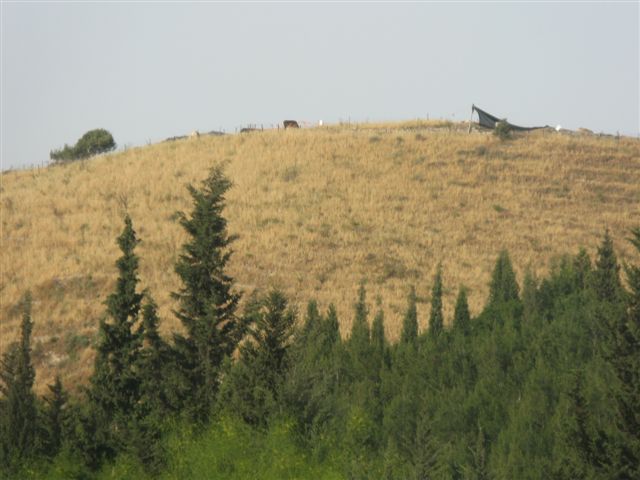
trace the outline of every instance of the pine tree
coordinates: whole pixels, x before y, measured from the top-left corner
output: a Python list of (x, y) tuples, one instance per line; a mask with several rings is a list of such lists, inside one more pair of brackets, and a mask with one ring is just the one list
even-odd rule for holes
[(348, 343), (348, 348), (351, 354), (355, 374), (357, 378), (363, 377), (368, 369), (368, 363), (370, 359), (371, 347), (370, 329), (367, 318), (368, 316), (368, 309), (366, 303), (366, 290), (363, 283), (359, 286), (358, 295), (358, 300), (354, 306), (355, 312), (355, 317), (352, 325), (351, 334)]
[(597, 251), (597, 258), (595, 268), (593, 275), (593, 285), (597, 295), (600, 300), (611, 302), (617, 302), (621, 299), (622, 291), (622, 287), (619, 274), (620, 268), (614, 250), (612, 241), (607, 230), (604, 237), (601, 245)]
[(585, 289), (588, 285), (592, 269), (591, 260), (585, 248), (580, 248), (579, 252), (574, 259), (573, 264), (574, 271), (576, 276), (576, 282), (579, 289)]
[(88, 392), (91, 418), (84, 422), (92, 431), (99, 431), (94, 437), (106, 439), (107, 444), (90, 448), (105, 458), (93, 458), (91, 453), (86, 453), (90, 458), (89, 463), (96, 466), (113, 455), (128, 442), (128, 424), (140, 399), (140, 377), (137, 368), (142, 338), (139, 331), (135, 329), (143, 295), (135, 290), (139, 281), (137, 274), (139, 261), (134, 249), (139, 242), (133, 228), (131, 218), (127, 215), (124, 220), (125, 226), (117, 241), (123, 255), (115, 262), (119, 273), (114, 292), (106, 298), (107, 318), (100, 321), (97, 354)]
[(279, 405), (283, 380), (290, 364), (288, 354), (291, 344), (296, 315), (288, 306), (288, 302), (282, 292), (274, 289), (258, 305), (254, 305), (255, 311), (250, 313), (255, 321), (248, 333), (249, 340), (240, 347), (241, 358), (232, 369), (228, 378), (222, 388), (222, 396), (227, 408), (238, 414), (247, 422), (253, 425), (265, 426), (269, 416)]
[(233, 353), (243, 333), (243, 327), (235, 314), (241, 294), (233, 292), (233, 280), (225, 271), (231, 255), (230, 245), (235, 238), (227, 233), (227, 223), (222, 214), (225, 206), (225, 195), (231, 184), (224, 174), (221, 167), (215, 166), (199, 188), (189, 185), (188, 189), (193, 201), (193, 208), (189, 217), (180, 211), (180, 223), (190, 239), (182, 248), (182, 252), (176, 265), (175, 270), (183, 286), (172, 296), (178, 301), (178, 309), (174, 312), (182, 324), (186, 334), (176, 334), (173, 339), (180, 366), (187, 388), (181, 393), (189, 415), (196, 421), (206, 421), (214, 402), (219, 382), (220, 368), (225, 358)]
[(603, 432), (595, 430), (592, 425), (590, 408), (584, 395), (584, 375), (582, 371), (577, 371), (574, 375), (573, 383), (568, 396), (570, 401), (568, 430), (565, 436), (565, 441), (573, 454), (567, 457), (566, 465), (562, 465), (563, 475), (573, 478), (593, 478), (596, 472), (603, 472), (610, 460), (605, 449), (607, 442)]
[(404, 317), (401, 334), (400, 343), (402, 345), (415, 344), (418, 334), (417, 303), (415, 288), (412, 286), (409, 293), (407, 303), (407, 309)]
[(50, 457), (57, 455), (61, 448), (64, 440), (64, 433), (67, 419), (66, 410), (68, 398), (68, 394), (64, 389), (59, 376), (57, 374), (53, 385), (48, 385), (50, 395), (44, 398), (45, 405), (44, 416), (44, 431), (45, 435), (44, 442), (44, 454)]
[(157, 473), (163, 464), (164, 453), (160, 442), (165, 416), (174, 412), (178, 401), (175, 395), (175, 390), (180, 380), (170, 347), (159, 334), (159, 321), (156, 302), (147, 294), (142, 309), (142, 322), (137, 332), (143, 341), (137, 363), (140, 381), (139, 399), (130, 422), (130, 436), (128, 441), (127, 450), (137, 457), (149, 473)]
[(320, 326), (322, 319), (321, 315), (318, 309), (317, 302), (314, 300), (309, 300), (307, 307), (307, 311), (305, 319), (301, 333), (304, 336), (310, 335), (311, 333), (316, 331)]
[[(618, 380), (619, 386), (614, 395), (617, 407), (616, 426), (622, 438), (620, 445), (620, 453), (615, 466), (617, 475), (621, 478), (640, 478), (640, 265), (626, 265), (625, 270), (630, 290), (627, 300), (627, 312), (621, 321), (614, 325), (615, 329), (610, 337), (611, 343), (607, 357)], [(632, 230), (631, 242), (640, 254), (640, 227)], [(608, 285), (608, 295), (613, 293), (617, 287), (616, 282), (603, 282), (603, 285)], [(611, 272), (615, 269), (610, 267), (616, 263), (609, 263)]]
[(489, 480), (490, 476), (487, 463), (486, 440), (484, 433), (480, 425), (478, 425), (478, 433), (474, 447), (471, 451), (473, 459), (472, 467), (468, 478), (472, 480)]
[(385, 334), (384, 319), (384, 313), (381, 307), (377, 313), (372, 324), (371, 335), (371, 342), (374, 350), (381, 363), (384, 359), (388, 347)]
[(33, 392), (33, 386), (35, 379), (35, 371), (31, 361), (31, 335), (33, 327), (31, 316), (32, 301), (30, 291), (22, 298), (22, 307), (21, 336), (19, 342), (11, 344), (0, 362), (0, 392), (4, 395), (0, 400), (0, 469), (11, 469), (16, 467), (27, 458), (35, 454), (37, 423), (36, 397)]
[(295, 417), (297, 430), (310, 440), (310, 435), (322, 435), (330, 422), (336, 420), (338, 394), (343, 386), (343, 350), (339, 330), (339, 323), (334, 305), (330, 305), (326, 316), (320, 316), (320, 321), (316, 328), (310, 330), (308, 334), (296, 335), (290, 350), (290, 366), (286, 379), (283, 398), (287, 411)]
[(327, 312), (326, 319), (323, 323), (323, 329), (325, 333), (327, 340), (330, 345), (333, 345), (341, 340), (339, 327), (339, 323), (336, 309), (334, 304), (330, 304)]
[(413, 453), (414, 473), (416, 479), (421, 480), (433, 479), (437, 477), (438, 463), (438, 450), (436, 441), (432, 432), (431, 424), (431, 420), (427, 414), (425, 408), (423, 408), (417, 423), (416, 430), (416, 439)]
[(537, 291), (538, 289), (537, 280), (530, 268), (527, 268), (523, 281), (522, 301), (523, 307), (523, 315), (526, 321), (532, 321), (538, 312), (538, 296)]
[(506, 302), (519, 299), (519, 289), (514, 271), (507, 251), (503, 249), (500, 253), (493, 271), (490, 287), (489, 305), (502, 302)]
[(454, 315), (453, 328), (461, 332), (465, 336), (469, 334), (471, 327), (470, 319), (471, 320), (466, 291), (466, 287), (460, 287), (454, 310)]
[(442, 267), (439, 263), (436, 273), (432, 290), (431, 303), (431, 308), (429, 324), (429, 332), (432, 337), (437, 337), (442, 333), (444, 326), (444, 321), (442, 306), (443, 285), (442, 282)]

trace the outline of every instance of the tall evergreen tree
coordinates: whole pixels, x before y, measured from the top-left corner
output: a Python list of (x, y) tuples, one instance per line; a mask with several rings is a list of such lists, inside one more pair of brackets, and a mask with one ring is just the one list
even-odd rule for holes
[(353, 372), (357, 378), (362, 378), (368, 372), (371, 350), (371, 343), (370, 328), (368, 322), (368, 309), (366, 303), (366, 290), (363, 282), (361, 284), (358, 291), (358, 299), (354, 307), (355, 311), (355, 315), (348, 344), (348, 348), (351, 355), (353, 366)]
[(193, 201), (193, 209), (189, 216), (179, 211), (181, 224), (189, 238), (182, 248), (182, 252), (176, 265), (175, 270), (182, 283), (180, 290), (172, 294), (179, 304), (175, 313), (187, 333), (174, 335), (174, 342), (186, 388), (182, 393), (185, 405), (190, 416), (197, 421), (205, 421), (209, 416), (218, 388), (220, 368), (224, 359), (233, 353), (243, 333), (243, 328), (235, 313), (241, 295), (233, 291), (233, 280), (225, 271), (231, 255), (230, 245), (235, 238), (227, 233), (227, 222), (223, 215), (225, 204), (225, 195), (231, 185), (220, 167), (216, 166), (210, 172), (199, 189), (189, 184), (188, 189)]
[(50, 395), (44, 398), (45, 404), (43, 428), (45, 437), (43, 444), (45, 456), (53, 457), (59, 453), (63, 443), (67, 417), (66, 409), (68, 400), (68, 395), (64, 388), (59, 376), (57, 374), (53, 385), (48, 385)]
[(502, 250), (500, 253), (495, 265), (491, 280), (490, 288), (489, 305), (501, 302), (506, 302), (519, 299), (519, 288), (509, 255), (506, 250)]
[(531, 321), (537, 313), (538, 309), (538, 297), (537, 288), (538, 290), (537, 280), (530, 268), (527, 268), (523, 281), (522, 301), (523, 305), (523, 314), (526, 321)]
[(143, 294), (136, 291), (139, 280), (137, 273), (139, 260), (134, 251), (139, 241), (133, 228), (131, 219), (127, 214), (124, 220), (125, 226), (117, 241), (123, 255), (115, 262), (119, 273), (114, 292), (106, 298), (107, 318), (100, 321), (99, 338), (93, 374), (90, 379), (91, 384), (88, 394), (98, 428), (106, 428), (105, 435), (113, 440), (112, 450), (127, 442), (127, 425), (140, 397), (140, 379), (137, 369), (137, 365), (141, 344), (141, 336), (135, 328), (141, 306)]
[(374, 318), (372, 325), (371, 334), (371, 340), (373, 348), (380, 361), (384, 360), (385, 355), (387, 348), (387, 342), (385, 334), (384, 319), (384, 313), (381, 307), (378, 312)]
[(157, 312), (157, 305), (147, 293), (142, 309), (142, 321), (138, 329), (142, 342), (136, 365), (140, 383), (139, 390), (139, 398), (130, 421), (129, 436), (126, 450), (138, 459), (149, 473), (157, 474), (164, 463), (165, 454), (161, 441), (166, 415), (176, 412), (178, 401), (175, 390), (180, 384), (180, 377), (175, 364), (171, 348), (159, 334), (159, 318)]
[(620, 279), (620, 265), (618, 264), (616, 255), (613, 247), (613, 243), (608, 231), (606, 229), (602, 243), (598, 248), (595, 269), (593, 275), (593, 284), (597, 295), (600, 300), (611, 302), (617, 302), (621, 299), (622, 291), (622, 287)]
[[(619, 386), (614, 395), (616, 406), (616, 426), (622, 440), (619, 445), (620, 453), (615, 465), (616, 475), (620, 478), (640, 478), (640, 265), (626, 265), (625, 269), (630, 290), (627, 300), (626, 315), (616, 324), (610, 338), (611, 344), (609, 348), (607, 357), (617, 378)], [(602, 286), (607, 285), (607, 290), (603, 289), (600, 294), (615, 295), (616, 284), (613, 280), (615, 275), (609, 275), (610, 281), (603, 281)], [(631, 242), (640, 254), (640, 227), (636, 227), (632, 232)], [(609, 269), (613, 273), (615, 263), (609, 262)], [(598, 270), (602, 263), (598, 262)]]
[(460, 287), (454, 310), (454, 315), (453, 328), (463, 333), (465, 336), (469, 334), (471, 327), (470, 321), (471, 321), (470, 313), (467, 300), (466, 287)]
[(591, 274), (592, 269), (591, 260), (585, 248), (583, 246), (579, 251), (579, 252), (574, 259), (573, 266), (576, 277), (577, 285), (579, 289), (583, 289), (587, 287), (589, 282), (589, 278)]
[(241, 416), (244, 420), (253, 425), (265, 426), (269, 417), (280, 404), (283, 381), (290, 365), (288, 354), (291, 344), (296, 316), (294, 311), (288, 307), (288, 303), (281, 291), (273, 290), (259, 304), (252, 306), (257, 310), (252, 313), (254, 323), (248, 332), (248, 340), (240, 348), (241, 357), (238, 362), (232, 369), (222, 388), (222, 396), (227, 408)]
[(156, 303), (148, 294), (142, 307), (142, 321), (138, 333), (143, 338), (137, 367), (140, 377), (140, 402), (139, 409), (143, 407), (148, 412), (153, 412), (160, 415), (176, 410), (178, 401), (175, 394), (175, 385), (179, 384), (178, 373), (172, 357), (171, 347), (161, 336), (159, 332), (159, 320)]
[(611, 460), (606, 452), (607, 441), (603, 432), (597, 430), (592, 426), (591, 415), (591, 410), (584, 395), (584, 373), (580, 370), (574, 374), (573, 382), (568, 396), (570, 401), (569, 416), (569, 427), (564, 439), (573, 453), (566, 456), (564, 464), (560, 466), (560, 478), (598, 478), (597, 472), (604, 473), (606, 467)]
[(431, 303), (431, 308), (429, 324), (429, 334), (436, 337), (442, 333), (444, 326), (444, 322), (442, 300), (443, 291), (442, 274), (442, 267), (439, 263), (434, 279), (434, 284), (432, 288)]
[(36, 398), (33, 392), (33, 386), (35, 379), (35, 372), (31, 359), (31, 335), (33, 327), (31, 316), (32, 299), (29, 291), (22, 298), (22, 309), (21, 334), (19, 342), (11, 344), (0, 362), (0, 391), (4, 397), (0, 399), (0, 467), (9, 470), (18, 466), (23, 461), (35, 453), (37, 422)]
[(401, 345), (415, 344), (418, 334), (417, 303), (415, 288), (412, 286), (409, 293), (407, 301), (407, 309), (403, 321), (400, 340)]
[(431, 419), (427, 413), (426, 409), (422, 407), (422, 410), (417, 421), (415, 446), (413, 448), (413, 456), (414, 472), (415, 478), (419, 480), (426, 479), (438, 478), (438, 451), (436, 439), (434, 437), (431, 426)]

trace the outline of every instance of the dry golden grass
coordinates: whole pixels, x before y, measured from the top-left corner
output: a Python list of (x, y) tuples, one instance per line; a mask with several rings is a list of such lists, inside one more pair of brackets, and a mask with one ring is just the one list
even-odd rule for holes
[(487, 297), (489, 276), (500, 249), (508, 248), (520, 278), (528, 264), (540, 275), (546, 272), (551, 259), (561, 253), (574, 253), (583, 245), (593, 255), (606, 227), (610, 230), (620, 258), (630, 260), (633, 253), (626, 239), (630, 228), (640, 224), (640, 143), (637, 139), (562, 135), (551, 132), (527, 133), (505, 143), (483, 133), (467, 134), (463, 124), (415, 121), (398, 124), (368, 124), (209, 137), (164, 143), (47, 169), (3, 173), (1, 190), (2, 252), (0, 323), (1, 352), (16, 335), (20, 317), (16, 306), (21, 295), (30, 288), (34, 298), (34, 351), (39, 391), (59, 371), (69, 387), (83, 382), (92, 368), (92, 343), (106, 295), (112, 290), (116, 275), (114, 263), (119, 254), (115, 241), (123, 226), (122, 218), (126, 207), (142, 242), (137, 251), (141, 258), (140, 280), (159, 303), (165, 333), (180, 327), (171, 313), (170, 293), (179, 287), (172, 268), (185, 238), (173, 212), (191, 210), (186, 184), (201, 181), (215, 162), (227, 162), (226, 171), (234, 183), (226, 211), (230, 232), (240, 236), (229, 268), (243, 291), (280, 286), (301, 309), (310, 298), (316, 298), (324, 309), (332, 301), (338, 307), (343, 333), (349, 332), (358, 283), (365, 278), (372, 310), (380, 297), (390, 338), (398, 337), (408, 287), (417, 286), (421, 327), (425, 328), (432, 278), (438, 262), (443, 264), (445, 291), (445, 316), (450, 319), (459, 284), (468, 286), (472, 313), (478, 313)]

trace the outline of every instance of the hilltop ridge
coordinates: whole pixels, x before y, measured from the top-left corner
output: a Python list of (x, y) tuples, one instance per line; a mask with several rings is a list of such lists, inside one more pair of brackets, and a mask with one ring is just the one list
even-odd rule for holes
[(181, 139), (44, 169), (2, 173), (2, 271), (0, 275), (0, 334), (3, 352), (9, 339), (15, 338), (19, 317), (16, 304), (27, 288), (34, 294), (34, 355), (40, 389), (60, 369), (71, 382), (82, 382), (91, 368), (93, 335), (116, 277), (114, 262), (118, 255), (115, 240), (127, 211), (140, 238), (141, 288), (148, 288), (159, 304), (164, 333), (178, 327), (169, 293), (179, 288), (173, 267), (184, 238), (175, 211), (190, 211), (190, 198), (184, 185), (201, 181), (215, 162), (222, 162), (234, 186), (229, 192), (226, 213), (230, 233), (239, 235), (229, 269), (244, 293), (280, 286), (302, 312), (307, 301), (315, 297), (323, 310), (332, 302), (337, 306), (343, 335), (349, 331), (358, 283), (366, 281), (371, 310), (379, 301), (386, 315), (389, 337), (398, 336), (409, 286), (417, 287), (420, 327), (424, 330), (432, 281), (438, 261), (443, 264), (445, 316), (449, 322), (458, 286), (468, 286), (472, 313), (478, 314), (486, 299), (490, 272), (501, 248), (509, 250), (520, 281), (525, 267), (539, 274), (547, 271), (553, 258), (584, 246), (592, 256), (606, 227), (622, 260), (634, 254), (625, 240), (630, 228), (640, 223), (640, 143), (636, 139), (589, 136), (567, 136), (548, 131), (521, 134), (503, 142), (488, 134), (466, 131), (466, 124), (417, 121), (391, 124), (364, 124)]

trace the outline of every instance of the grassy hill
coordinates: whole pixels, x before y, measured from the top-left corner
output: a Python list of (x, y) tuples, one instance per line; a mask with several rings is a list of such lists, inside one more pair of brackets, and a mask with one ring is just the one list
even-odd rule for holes
[(141, 258), (141, 286), (148, 289), (159, 304), (165, 333), (180, 327), (171, 312), (170, 292), (179, 288), (173, 268), (184, 237), (174, 212), (191, 209), (186, 184), (201, 181), (215, 162), (225, 162), (227, 174), (234, 183), (226, 212), (230, 233), (239, 235), (230, 269), (243, 292), (279, 286), (303, 309), (308, 300), (315, 297), (323, 308), (335, 302), (344, 334), (349, 331), (358, 282), (365, 280), (372, 310), (378, 298), (385, 311), (388, 334), (393, 340), (398, 336), (408, 288), (415, 284), (419, 300), (420, 327), (425, 329), (431, 285), (438, 262), (442, 262), (445, 286), (445, 314), (449, 321), (459, 285), (468, 286), (472, 313), (478, 313), (486, 298), (491, 270), (499, 250), (507, 248), (520, 278), (528, 265), (539, 275), (546, 271), (555, 255), (575, 252), (584, 245), (592, 257), (605, 229), (609, 229), (620, 257), (630, 259), (633, 254), (627, 239), (630, 227), (640, 224), (640, 143), (638, 139), (566, 135), (545, 131), (519, 135), (505, 143), (486, 133), (467, 134), (463, 125), (418, 121), (394, 124), (342, 126), (197, 138), (146, 146), (85, 161), (43, 169), (3, 173), (1, 190), (2, 264), (0, 275), (0, 352), (17, 336), (19, 297), (30, 288), (34, 298), (34, 352), (39, 390), (60, 370), (67, 386), (84, 381), (92, 368), (92, 341), (116, 276), (115, 261), (119, 254), (114, 238), (121, 232), (123, 213), (129, 211), (142, 242), (137, 251)]

